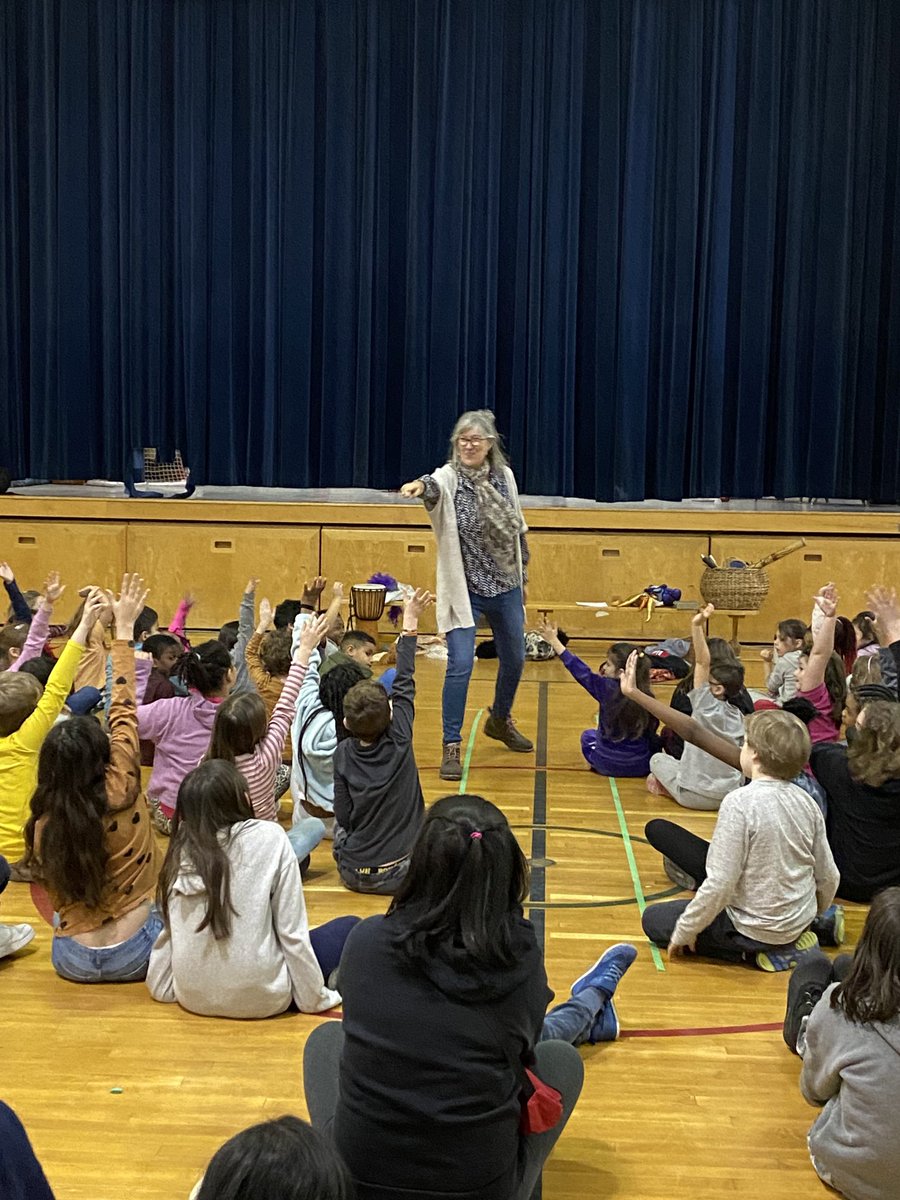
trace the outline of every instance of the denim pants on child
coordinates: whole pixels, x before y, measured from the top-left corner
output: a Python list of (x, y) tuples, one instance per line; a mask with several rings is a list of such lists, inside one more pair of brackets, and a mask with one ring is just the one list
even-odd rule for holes
[(309, 816), (296, 818), (286, 832), (295, 855), (301, 863), (324, 838), (326, 833), (325, 824), (318, 818)]
[(450, 630), (446, 636), (448, 659), (443, 691), (443, 743), (460, 743), (469, 682), (474, 662), (476, 625), (482, 614), (488, 619), (494, 636), (498, 658), (498, 670), (491, 715), (503, 720), (510, 715), (525, 661), (524, 616), (521, 588), (517, 588), (493, 597), (485, 597), (469, 592), (475, 626)]
[(54, 968), (61, 977), (73, 982), (88, 983), (135, 982), (145, 980), (151, 951), (163, 927), (163, 921), (153, 906), (145, 923), (132, 937), (116, 945), (97, 948), (86, 946), (69, 937), (53, 936), (51, 955)]

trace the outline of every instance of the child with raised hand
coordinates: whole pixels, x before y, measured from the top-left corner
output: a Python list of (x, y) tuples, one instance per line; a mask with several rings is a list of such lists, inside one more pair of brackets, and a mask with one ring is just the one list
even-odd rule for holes
[(251, 577), (246, 584), (240, 603), (236, 635), (232, 645), (227, 645), (224, 638), (225, 626), (220, 630), (219, 639), (229, 649), (236, 674), (235, 684), (232, 690), (233, 694), (253, 692), (255, 688), (248, 672), (246, 658), (246, 648), (254, 631), (255, 595), (259, 582), (259, 577)]
[(118, 600), (109, 592), (105, 598), (115, 622), (113, 693), (107, 735), (94, 717), (75, 717), (51, 730), (41, 748), (37, 783), (26, 833), (29, 866), (48, 892), (59, 917), (52, 946), (52, 961), (58, 975), (75, 982), (126, 982), (144, 979), (151, 948), (162, 926), (151, 905), (159, 867), (149, 810), (141, 795), (133, 648), (131, 642), (134, 620), (147, 594), (138, 575), (125, 575)]
[(895, 1200), (900, 1172), (900, 920), (900, 888), (892, 887), (875, 896), (853, 958), (843, 954), (833, 961), (818, 953), (799, 966), (790, 981), (784, 1031), (785, 1042), (804, 1059), (799, 1086), (806, 1101), (823, 1109), (808, 1134), (808, 1146), (813, 1166), (823, 1182), (851, 1200)]
[(177, 666), (177, 675), (189, 689), (189, 696), (158, 700), (138, 708), (138, 725), (141, 739), (155, 746), (153, 772), (146, 790), (156, 828), (164, 834), (170, 834), (180, 785), (184, 778), (206, 755), (218, 706), (230, 693), (236, 675), (229, 653), (219, 641), (204, 642), (184, 655)]
[[(321, 643), (310, 655), (308, 670), (300, 690), (291, 731), (293, 758), (291, 781), (295, 825), (313, 815), (324, 822), (327, 837), (332, 838), (334, 830), (334, 755), (338, 742), (348, 735), (343, 723), (343, 700), (349, 688), (366, 677), (361, 663), (349, 662), (336, 667), (323, 679), (319, 673), (322, 651)], [(304, 586), (304, 609), (295, 619), (292, 644), (295, 652), (304, 626), (314, 615), (314, 607), (325, 585), (325, 579), (318, 578)], [(325, 614), (332, 628), (343, 597), (343, 585), (334, 583), (332, 600)]]
[(0, 561), (0, 574), (10, 602), (10, 612), (9, 621), (17, 623), (30, 624), (40, 598), (40, 593), (28, 593), (34, 598), (31, 604), (18, 587), (13, 569), (7, 561)]
[[(83, 654), (88, 636), (107, 600), (99, 589), (92, 589), (85, 601), (79, 622), (63, 649), (44, 689), (33, 676), (26, 673), (0, 672), (0, 853), (13, 860), (20, 859), (25, 847), (23, 830), (28, 817), (29, 803), (37, 781), (38, 756), (44, 740), (56, 721), (71, 690), (77, 668)], [(19, 869), (18, 861), (13, 863), (13, 881), (29, 880), (28, 873)]]
[(838, 597), (835, 585), (830, 583), (820, 589), (813, 600), (818, 617), (814, 615), (812, 647), (808, 652), (801, 652), (796, 675), (797, 689), (796, 695), (809, 701), (817, 709), (817, 716), (809, 723), (809, 733), (813, 744), (838, 741), (843, 709), (846, 698), (846, 670), (840, 657), (834, 653), (834, 638)]
[[(813, 798), (791, 781), (800, 773), (809, 756), (810, 740), (804, 724), (789, 712), (768, 710), (746, 718), (746, 738), (739, 752), (740, 771), (752, 782), (731, 792), (723, 799), (711, 843), (666, 820), (652, 820), (645, 828), (646, 839), (663, 855), (665, 869), (674, 882), (697, 893), (693, 900), (654, 904), (645, 910), (641, 925), (655, 944), (668, 945), (671, 957), (689, 951), (733, 962), (754, 961), (763, 971), (787, 970), (817, 943), (817, 935), (837, 945), (843, 938), (843, 912), (833, 904), (839, 876), (828, 845), (822, 813)], [(689, 745), (694, 737), (710, 750), (736, 751), (724, 739), (679, 714), (678, 731)], [(623, 694), (636, 698), (636, 659), (633, 655), (622, 678)], [(663, 716), (666, 706), (639, 698), (638, 703), (648, 703)]]
[(779, 622), (774, 636), (772, 648), (761, 651), (760, 656), (771, 668), (766, 680), (766, 688), (769, 698), (781, 704), (793, 697), (797, 691), (796, 676), (807, 630), (806, 624), (798, 619), (790, 619)]
[[(719, 658), (713, 664), (702, 626), (714, 613), (714, 606), (709, 604), (692, 617), (692, 637), (695, 660), (693, 683), (689, 696), (693, 718), (701, 725), (740, 746), (744, 735), (744, 718), (735, 703), (743, 688), (743, 668), (739, 662)], [(725, 795), (740, 783), (740, 773), (701, 750), (697, 744), (685, 744), (682, 757), (677, 759), (663, 753), (655, 753), (650, 760), (650, 774), (647, 779), (647, 789), (655, 794), (672, 796), (682, 807), (704, 811), (716, 811)]]
[[(292, 654), (292, 634), (289, 628), (276, 629), (273, 624), (273, 609), (267, 598), (260, 600), (258, 624), (246, 647), (245, 656), (249, 678), (264, 703), (267, 714), (270, 719), (280, 697), (291, 666)], [(289, 785), (292, 750), (290, 738), (286, 737), (282, 749), (282, 762), (284, 769), (279, 772), (279, 795), (283, 794)]]
[(894, 589), (889, 589), (882, 585), (874, 585), (866, 596), (871, 609), (875, 612), (875, 622), (881, 644), (879, 648), (879, 660), (883, 683), (894, 690), (895, 694), (900, 695), (900, 606)]
[[(323, 615), (304, 625), (280, 696), (271, 715), (267, 714), (263, 698), (255, 692), (232, 694), (220, 705), (214, 723), (208, 758), (233, 762), (244, 778), (254, 816), (261, 820), (278, 821), (276, 775), (280, 764), (285, 738), (289, 733), (300, 688), (307, 671), (310, 655), (326, 632), (328, 617)], [(323, 838), (326, 829), (320, 819), (309, 817), (293, 826), (288, 836), (303, 870), (307, 864), (311, 851)]]
[(341, 880), (350, 890), (388, 894), (396, 892), (408, 870), (410, 853), (424, 816), (424, 802), (412, 745), (415, 689), (414, 678), (418, 618), (423, 610), (435, 601), (431, 593), (418, 589), (405, 605), (402, 630), (397, 646), (397, 670), (390, 702), (383, 688), (371, 680), (361, 680), (348, 691), (343, 702), (344, 724), (350, 736), (337, 744), (334, 763), (334, 812), (336, 824), (333, 851)]
[(282, 1013), (293, 1003), (300, 1011), (318, 1013), (337, 1006), (341, 997), (325, 983), (338, 965), (346, 937), (359, 918), (342, 917), (310, 932), (297, 858), (284, 832), (276, 822), (254, 819), (243, 777), (232, 763), (210, 759), (188, 774), (180, 786), (171, 841), (159, 879), (157, 901), (165, 928), (152, 953), (147, 980), (152, 997), (202, 1015), (241, 1018), (262, 1018)]
[[(573, 677), (599, 704), (598, 727), (581, 733), (581, 749), (584, 757), (592, 770), (603, 776), (642, 777), (648, 774), (651, 755), (659, 746), (655, 734), (657, 723), (645, 710), (622, 696), (620, 685), (621, 675), (629, 656), (636, 648), (629, 643), (621, 642), (611, 646), (599, 673), (594, 673), (588, 665), (566, 648), (560, 639), (557, 624), (545, 621), (537, 630)], [(637, 669), (637, 687), (651, 696), (649, 658), (641, 655)]]
[(18, 671), (27, 662), (41, 655), (48, 637), (50, 621), (54, 606), (65, 590), (65, 586), (60, 584), (58, 571), (50, 573), (45, 581), (40, 601), (30, 623), (15, 622), (0, 629), (0, 670)]

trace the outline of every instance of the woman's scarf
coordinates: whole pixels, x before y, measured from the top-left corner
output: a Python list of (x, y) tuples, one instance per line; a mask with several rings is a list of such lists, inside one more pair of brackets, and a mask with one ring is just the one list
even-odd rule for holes
[(513, 577), (519, 573), (517, 542), (520, 530), (520, 518), (514, 506), (490, 481), (490, 463), (486, 460), (479, 468), (468, 468), (461, 465), (457, 468), (460, 476), (470, 482), (474, 491), (485, 549), (503, 573)]

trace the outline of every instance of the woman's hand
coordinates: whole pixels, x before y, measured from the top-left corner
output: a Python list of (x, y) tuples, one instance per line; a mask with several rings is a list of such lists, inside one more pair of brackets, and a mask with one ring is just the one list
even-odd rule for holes
[(400, 489), (400, 494), (405, 497), (410, 498), (415, 498), (420, 497), (424, 494), (425, 488), (425, 484), (421, 479), (417, 479), (404, 484)]

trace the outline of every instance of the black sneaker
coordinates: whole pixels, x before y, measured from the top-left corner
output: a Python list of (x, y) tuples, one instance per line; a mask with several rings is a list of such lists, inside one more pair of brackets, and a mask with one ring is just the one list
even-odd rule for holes
[(519, 752), (531, 752), (534, 748), (534, 744), (517, 730), (514, 719), (510, 716), (503, 719), (490, 715), (484, 724), (484, 732), (486, 736), (502, 742), (511, 750)]
[(443, 780), (456, 782), (462, 779), (461, 750), (461, 743), (456, 742), (444, 744), (439, 776)]
[(693, 891), (697, 890), (697, 881), (669, 858), (664, 856), (663, 862), (664, 870), (667, 876), (671, 881), (684, 890)]

